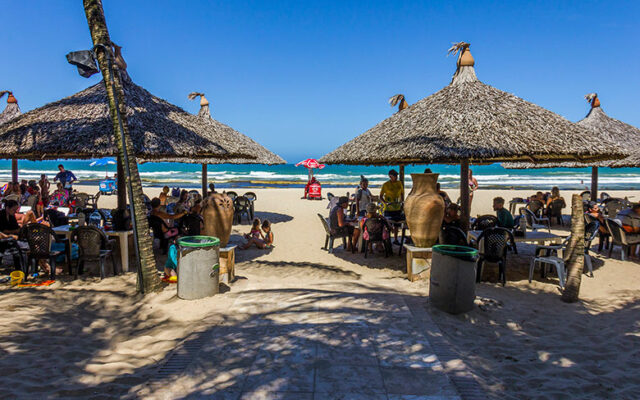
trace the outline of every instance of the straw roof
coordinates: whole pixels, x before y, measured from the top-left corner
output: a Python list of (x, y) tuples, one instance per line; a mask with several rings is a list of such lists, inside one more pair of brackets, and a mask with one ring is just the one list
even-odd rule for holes
[(576, 160), (581, 162), (611, 158), (621, 154), (620, 148), (606, 135), (599, 136), (594, 140), (593, 134), (546, 109), (480, 82), (476, 77), (473, 59), (468, 51), (468, 44), (461, 42), (456, 50), (462, 50), (458, 59), (458, 68), (450, 84), (438, 92), (398, 112), (349, 142), (321, 158), (320, 162), (332, 164), (353, 164), (378, 165), (424, 163), (458, 163), (463, 159), (478, 163), (509, 161), (527, 161), (531, 162)]
[[(11, 96), (8, 101), (6, 107), (0, 115), (0, 125), (4, 124), (20, 115), (21, 113), (18, 103), (11, 100)], [(8, 91), (2, 91), (0, 94), (0, 99), (6, 93), (12, 93)]]
[[(117, 150), (114, 141), (105, 88), (102, 81), (78, 93), (29, 112), (0, 127), (0, 158), (18, 157), (25, 159), (93, 158), (117, 155)], [(250, 153), (227, 151), (225, 145), (238, 134), (231, 128), (218, 122), (207, 122), (153, 95), (130, 80), (125, 74), (123, 81), (126, 103), (125, 107), (130, 132), (137, 156), (150, 161), (171, 158), (190, 163), (200, 163), (199, 159), (240, 157), (252, 159), (256, 156)]]
[[(640, 167), (640, 154), (637, 150), (637, 143), (640, 139), (640, 129), (610, 117), (602, 110), (596, 93), (585, 96), (591, 102), (592, 106), (587, 116), (578, 122), (577, 124), (588, 129), (593, 132), (603, 134), (607, 134), (616, 140), (626, 153), (632, 154), (627, 158), (622, 157), (614, 160), (589, 163), (589, 166), (604, 167)], [(510, 169), (545, 168), (578, 168), (585, 167), (585, 164), (570, 162), (537, 164), (523, 162), (519, 163), (503, 163), (504, 167)]]
[[(224, 130), (220, 138), (224, 140), (224, 147), (231, 153), (252, 154), (255, 158), (232, 157), (224, 159), (218, 158), (205, 158), (198, 160), (199, 163), (208, 164), (221, 164), (225, 163), (232, 164), (258, 164), (271, 165), (284, 164), (287, 162), (279, 156), (259, 144), (249, 137), (232, 129)], [(204, 93), (196, 92), (191, 92), (188, 97), (192, 100), (200, 96), (200, 103), (201, 107), (199, 111), (198, 116), (219, 131), (223, 131), (218, 126), (225, 126), (212, 118), (211, 114), (209, 101), (204, 97)], [(162, 161), (173, 162), (182, 162), (179, 159), (171, 158)]]

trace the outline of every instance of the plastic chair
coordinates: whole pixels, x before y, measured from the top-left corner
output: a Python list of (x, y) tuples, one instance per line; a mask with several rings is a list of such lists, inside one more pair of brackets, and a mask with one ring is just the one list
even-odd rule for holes
[(465, 232), (461, 229), (457, 227), (453, 226), (443, 226), (440, 232), (439, 237), (439, 244), (450, 245), (468, 246), (467, 236)]
[(541, 201), (537, 200), (533, 200), (528, 204), (526, 208), (533, 212), (536, 217), (540, 217), (542, 216), (542, 212), (544, 209), (544, 205)]
[(180, 230), (184, 235), (189, 236), (193, 236), (200, 235), (201, 233), (202, 224), (203, 220), (201, 216), (196, 214), (187, 214), (180, 219)]
[(600, 202), (603, 202), (611, 197), (608, 193), (604, 192), (601, 192), (600, 197)]
[(526, 208), (521, 208), (520, 211), (526, 222), (527, 228), (533, 231), (537, 231), (539, 229), (547, 229), (550, 233), (550, 222), (549, 218), (545, 217), (538, 217), (530, 210)]
[(247, 198), (250, 202), (250, 209), (251, 219), (254, 219), (255, 211), (255, 204), (254, 204), (257, 199), (257, 195), (253, 192), (246, 192), (243, 196)]
[(367, 258), (368, 252), (369, 244), (382, 243), (385, 250), (385, 257), (392, 253), (392, 247), (390, 237), (383, 238), (385, 228), (389, 237), (391, 230), (387, 221), (382, 217), (375, 217), (373, 218), (368, 218), (365, 220), (363, 232), (366, 231), (368, 235), (369, 239), (363, 239), (364, 253), (364, 257)]
[(603, 213), (608, 217), (606, 218), (615, 218), (617, 215), (617, 213), (625, 208), (625, 205), (623, 201), (618, 199), (614, 199), (606, 202)]
[(242, 221), (242, 215), (246, 215), (249, 222), (251, 221), (251, 202), (245, 196), (240, 196), (234, 199), (234, 216), (236, 219), (239, 225)]
[(631, 246), (638, 244), (640, 244), (640, 238), (632, 240), (628, 240), (626, 233), (619, 222), (608, 217), (605, 221), (609, 231), (611, 234), (611, 242), (608, 256), (610, 259), (615, 245), (621, 246), (621, 260), (625, 261), (627, 256), (630, 251)]
[(351, 235), (347, 232), (339, 233), (332, 233), (329, 226), (327, 221), (321, 214), (317, 214), (321, 221), (326, 233), (325, 243), (322, 249), (326, 250), (330, 253), (333, 253), (333, 246), (335, 238), (342, 238), (344, 248), (347, 249), (347, 239), (352, 248), (352, 252), (354, 252)]
[(497, 227), (499, 222), (497, 217), (493, 215), (484, 215), (478, 217), (473, 223), (471, 227), (472, 230), (480, 230), (482, 231), (488, 228)]
[(482, 248), (478, 262), (476, 281), (480, 282), (482, 274), (482, 267), (485, 262), (497, 263), (499, 267), (499, 279), (504, 287), (506, 283), (506, 260), (507, 250), (510, 246), (515, 245), (515, 240), (512, 232), (505, 228), (496, 227), (485, 229), (478, 238), (478, 242)]
[(235, 192), (233, 191), (229, 191), (225, 193), (228, 197), (230, 197), (233, 202), (238, 196), (239, 195)]
[(113, 275), (117, 275), (116, 266), (116, 262), (114, 254), (112, 250), (112, 243), (101, 229), (91, 226), (81, 226), (72, 232), (71, 241), (76, 241), (78, 245), (79, 251), (75, 275), (76, 279), (82, 272), (85, 262), (98, 262), (100, 266), (100, 276), (102, 280), (106, 276), (105, 269), (105, 259), (110, 256), (113, 268)]
[(591, 192), (589, 191), (584, 191), (580, 193), (580, 195), (583, 201), (590, 201), (591, 199)]
[(65, 251), (51, 251), (51, 244), (55, 242), (62, 243), (66, 243), (66, 241), (59, 241), (55, 240), (56, 234), (49, 226), (36, 223), (32, 223), (22, 228), (20, 232), (20, 237), (28, 243), (29, 249), (27, 253), (27, 262), (25, 275), (29, 274), (30, 265), (33, 267), (34, 273), (37, 272), (37, 261), (42, 260), (48, 260), (50, 265), (50, 279), (55, 281), (56, 271), (56, 258), (60, 255), (64, 255), (66, 261), (69, 268), (69, 272), (71, 275), (71, 267), (69, 258)]

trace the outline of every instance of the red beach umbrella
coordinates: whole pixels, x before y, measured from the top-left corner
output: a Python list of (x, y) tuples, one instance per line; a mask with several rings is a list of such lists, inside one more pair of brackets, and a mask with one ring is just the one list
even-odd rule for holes
[(303, 166), (309, 170), (309, 181), (310, 181), (313, 175), (313, 169), (323, 169), (325, 166), (325, 164), (321, 164), (315, 159), (306, 159), (296, 164), (295, 166)]

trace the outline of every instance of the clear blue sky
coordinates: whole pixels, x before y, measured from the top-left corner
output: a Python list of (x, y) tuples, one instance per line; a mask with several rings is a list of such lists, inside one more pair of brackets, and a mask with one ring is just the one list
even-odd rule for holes
[[(599, 93), (604, 111), (614, 117), (639, 127), (640, 58), (636, 43), (640, 35), (640, 1), (459, 1), (455, 2), (351, 1), (316, 2), (284, 1), (142, 1), (106, 0), (104, 8), (112, 40), (121, 45), (133, 79), (149, 91), (194, 113), (199, 104), (187, 100), (186, 95), (193, 90), (204, 91), (212, 104), (213, 117), (230, 125), (293, 162), (308, 156), (318, 157), (360, 134), (393, 113), (386, 100), (393, 94), (404, 93), (411, 104), (447, 85), (455, 69), (455, 58), (446, 56), (445, 52), (453, 41), (470, 41), (478, 76), (484, 82), (555, 111), (573, 121), (581, 119), (589, 109), (582, 96), (594, 90)], [(0, 89), (13, 89), (24, 112), (71, 94), (97, 82), (99, 78), (82, 79), (63, 57), (68, 51), (90, 48), (91, 41), (81, 2), (68, 0), (0, 0)]]

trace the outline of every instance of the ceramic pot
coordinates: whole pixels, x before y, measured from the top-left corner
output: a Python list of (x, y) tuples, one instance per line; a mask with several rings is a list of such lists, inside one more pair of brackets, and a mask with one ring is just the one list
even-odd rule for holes
[(226, 194), (218, 193), (213, 193), (204, 200), (204, 204), (202, 210), (202, 214), (204, 221), (204, 235), (217, 237), (220, 241), (220, 247), (222, 248), (227, 246), (230, 236), (233, 222), (234, 210), (233, 201)]
[(411, 174), (414, 186), (404, 202), (404, 210), (407, 223), (411, 233), (411, 237), (415, 246), (427, 248), (433, 246), (437, 241), (440, 231), (444, 214), (445, 207), (443, 198), (439, 195), (436, 189), (436, 185), (439, 174)]
[(468, 48), (464, 48), (461, 55), (459, 59), (459, 66), (474, 66), (474, 59), (469, 49)]

